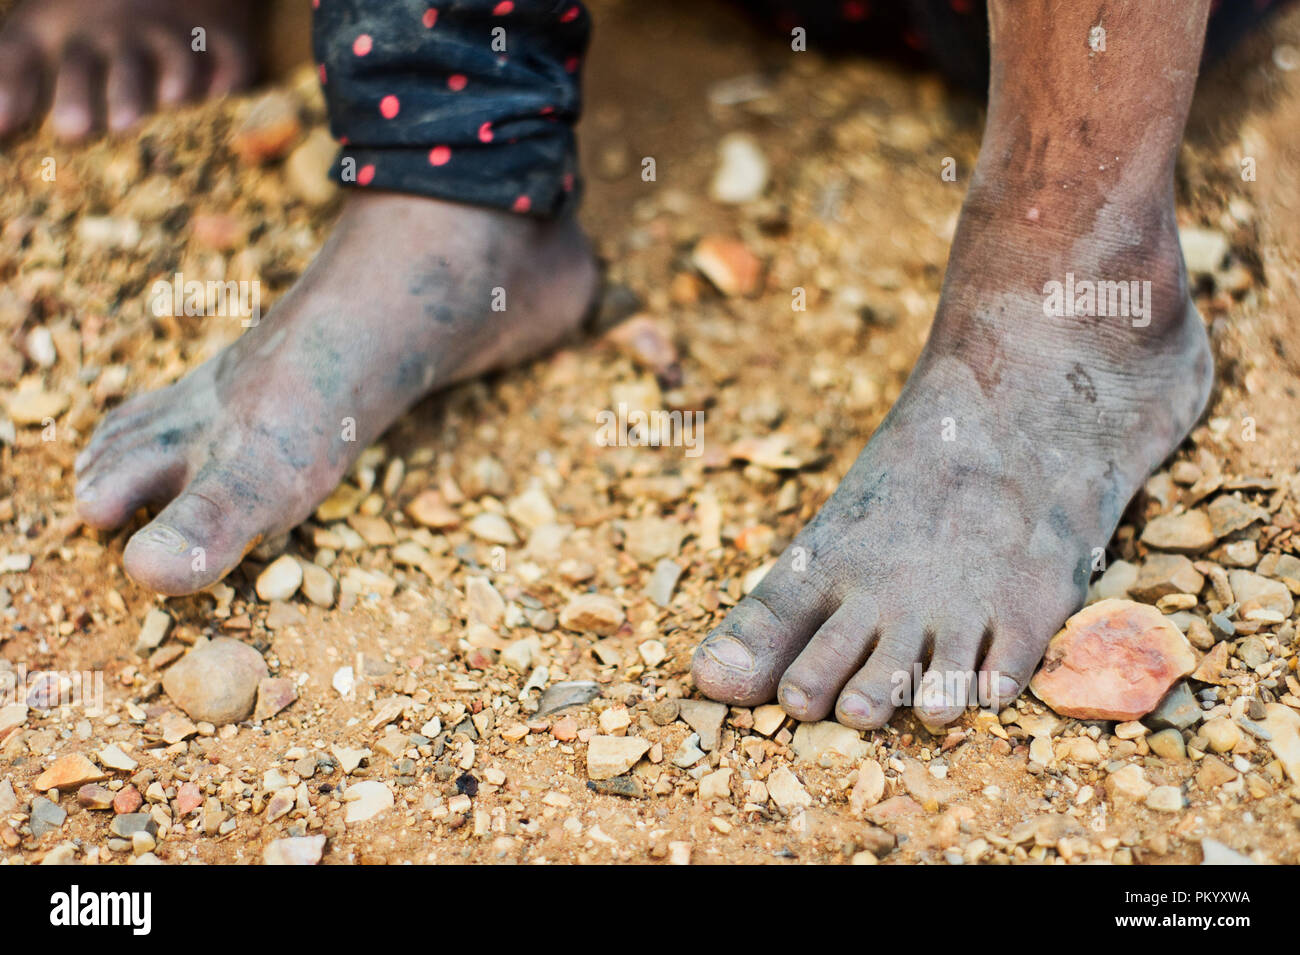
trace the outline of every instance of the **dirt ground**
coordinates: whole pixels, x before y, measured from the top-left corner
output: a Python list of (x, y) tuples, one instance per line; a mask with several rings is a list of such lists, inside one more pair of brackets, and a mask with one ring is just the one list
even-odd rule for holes
[[(103, 672), (103, 708), (0, 708), (0, 858), (12, 861), (259, 863), (274, 839), (326, 835), (322, 862), (748, 862), (1201, 862), (1206, 837), (1260, 861), (1300, 861), (1300, 799), (1279, 741), (1254, 734), (1266, 703), (1300, 710), (1293, 608), (1239, 620), (1230, 639), (1206, 627), (1225, 607), (1224, 570), (1255, 570), (1300, 591), (1286, 569), (1297, 553), (1300, 386), (1300, 11), (1203, 78), (1177, 181), (1198, 303), (1212, 330), (1221, 380), (1207, 418), (1131, 508), (1108, 556), (1145, 569), (1157, 549), (1140, 540), (1148, 520), (1228, 496), (1260, 511), (1193, 559), (1203, 584), (1190, 603), (1161, 603), (1222, 672), (1189, 684), (1209, 710), (1156, 749), (1115, 723), (1058, 718), (1029, 694), (1002, 714), (974, 710), (936, 737), (906, 714), (867, 735), (770, 723), (772, 711), (691, 707), (690, 652), (827, 497), (897, 395), (927, 333), (982, 119), (980, 104), (885, 63), (798, 53), (720, 4), (599, 2), (581, 137), (589, 186), (582, 216), (617, 282), (640, 298), (639, 335), (595, 335), (536, 362), (423, 402), (364, 455), (348, 485), (285, 546), (338, 581), (338, 597), (263, 602), (253, 588), (265, 563), (252, 556), (211, 594), (161, 601), (124, 577), (121, 547), (143, 519), (111, 536), (83, 529), (73, 516), (72, 463), (103, 410), (129, 394), (175, 380), (241, 331), (235, 319), (153, 316), (147, 305), (153, 282), (175, 274), (260, 281), (264, 306), (287, 289), (324, 239), (341, 200), (321, 183), (323, 108), (310, 66), (291, 70), (268, 91), (153, 118), (139, 134), (65, 149), (43, 132), (0, 155), (0, 629), (0, 669)], [(184, 718), (160, 682), (185, 649), (221, 636), (252, 646), (298, 698), (276, 714), (221, 727)], [(701, 450), (597, 446), (596, 413), (619, 406), (704, 411)], [(772, 169), (763, 198), (733, 206), (708, 199), (722, 135), (749, 133)], [(753, 294), (721, 294), (696, 266), (701, 239), (763, 266)], [(646, 740), (648, 750), (627, 775), (592, 781), (588, 757), (593, 736)], [(242, 160), (231, 146), (276, 110), (292, 118), (285, 143), (261, 163)], [(133, 808), (135, 788), (154, 824), (136, 840), (113, 831), (108, 798)], [(171, 624), (161, 644), (137, 647), (147, 615), (161, 609)], [(576, 681), (586, 703), (540, 716), (537, 707)], [(666, 560), (681, 572), (666, 607), (649, 598)], [(572, 601), (593, 594), (609, 599), (575, 624)], [(1172, 806), (1133, 786), (1134, 774), (1177, 798)], [(957, 182), (940, 177), (945, 157), (956, 159)], [(655, 157), (656, 180), (642, 180), (643, 157)], [(42, 788), (72, 766), (62, 789)]]

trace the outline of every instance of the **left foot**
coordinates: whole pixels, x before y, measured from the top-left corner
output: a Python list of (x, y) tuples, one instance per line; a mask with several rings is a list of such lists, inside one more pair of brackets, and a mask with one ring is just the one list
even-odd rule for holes
[[(693, 679), (705, 695), (740, 706), (778, 698), (785, 711), (799, 720), (835, 718), (855, 728), (879, 728), (902, 704), (912, 704), (925, 725), (940, 726), (957, 717), (974, 695), (966, 681), (978, 680), (983, 705), (1003, 706), (1023, 689), (1055, 629), (1084, 599), (1095, 551), (1106, 546), (1128, 501), (1148, 474), (1183, 440), (1206, 403), (1212, 379), (1211, 355), (1201, 319), (1188, 300), (1172, 207), (1126, 209), (1130, 232), (1121, 243), (1110, 228), (1070, 237), (1060, 227), (1080, 218), (1028, 213), (1024, 200), (968, 198), (929, 343), (896, 404), (832, 496), (763, 580), (701, 645), (693, 661)], [(1045, 318), (1043, 284), (1069, 272), (1079, 279), (1151, 279), (1150, 324), (1135, 328), (1131, 318)], [(918, 688), (914, 676), (920, 665), (928, 675)]]

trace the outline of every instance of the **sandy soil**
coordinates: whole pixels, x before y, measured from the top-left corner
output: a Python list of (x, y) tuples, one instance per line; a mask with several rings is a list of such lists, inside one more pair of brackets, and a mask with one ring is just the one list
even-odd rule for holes
[[(728, 710), (711, 750), (687, 769), (672, 760), (695, 727), (674, 716), (679, 698), (697, 698), (688, 678), (691, 649), (824, 500), (896, 397), (928, 330), (964, 185), (939, 177), (945, 156), (968, 172), (979, 148), (980, 105), (883, 63), (796, 54), (722, 6), (601, 3), (582, 134), (589, 184), (583, 219), (611, 264), (610, 277), (640, 297), (646, 337), (679, 353), (680, 377), (617, 332), (422, 403), (361, 460), (348, 505), (296, 531), (287, 551), (324, 565), (343, 586), (332, 606), (257, 599), (258, 560), (246, 561), (215, 594), (161, 601), (124, 578), (120, 553), (130, 531), (96, 536), (72, 517), (72, 462), (103, 409), (131, 393), (174, 380), (240, 332), (236, 319), (152, 317), (146, 306), (153, 282), (176, 273), (260, 281), (265, 303), (284, 292), (324, 238), (340, 201), (319, 182), (323, 109), (309, 68), (277, 80), (272, 99), (301, 125), (275, 159), (250, 166), (230, 150), (257, 96), (155, 118), (138, 135), (67, 150), (40, 133), (0, 158), (0, 328), (0, 656), (13, 668), (103, 672), (103, 710), (30, 708), (12, 728), (0, 721), (0, 859), (257, 863), (276, 838), (327, 835), (323, 862), (1200, 862), (1206, 836), (1263, 861), (1300, 859), (1298, 792), (1267, 741), (1244, 733), (1217, 755), (1197, 726), (1185, 729), (1183, 757), (1161, 757), (1108, 722), (1057, 718), (1029, 695), (1002, 715), (974, 711), (937, 737), (906, 715), (865, 736), (766, 724), (767, 711)], [(1231, 250), (1193, 275), (1219, 357), (1220, 385), (1205, 423), (1133, 507), (1110, 555), (1143, 566), (1145, 521), (1214, 494), (1236, 493), (1268, 514), (1198, 558), (1227, 567), (1226, 544), (1252, 541), (1259, 559), (1296, 554), (1300, 329), (1300, 70), (1300, 16), (1291, 16), (1204, 79), (1179, 173), (1181, 222)], [(221, 635), (252, 645), (299, 696), (278, 715), (222, 728), (184, 720), (160, 682), (182, 650)], [(81, 807), (74, 787), (52, 795), (67, 820), (34, 834), (38, 776), (68, 754), (98, 755), (114, 743), (139, 767), (101, 773), (112, 796), (136, 786), (159, 831), (133, 848), (108, 831), (114, 812)], [(1197, 682), (1239, 723), (1255, 700), (1299, 708), (1293, 621), (1267, 621), (1239, 628), (1223, 683)], [(702, 450), (596, 447), (595, 414), (618, 405), (705, 411)], [(764, 198), (733, 207), (707, 199), (722, 134), (751, 133), (773, 170)], [(735, 239), (763, 265), (755, 294), (723, 296), (691, 264), (701, 238)], [(589, 788), (588, 740), (612, 730), (652, 744), (614, 795)], [(602, 636), (557, 624), (572, 599), (590, 591), (614, 599), (625, 619)], [(587, 704), (538, 718), (536, 683), (591, 680), (601, 693)], [(1110, 780), (1128, 764), (1182, 797), (1170, 808), (1127, 797)], [(405, 509), (430, 488), (453, 513), (446, 527), (422, 527)], [(647, 597), (656, 564), (676, 562), (682, 576), (666, 608)], [(174, 621), (160, 648), (136, 651), (143, 620), (158, 607)], [(478, 514), (503, 514), (520, 543), (500, 545), (470, 530)], [(364, 822), (344, 817), (378, 781), (395, 802)], [(1224, 608), (1208, 579), (1189, 614), (1203, 619)], [(489, 581), (507, 609), (500, 620), (471, 577)], [(340, 668), (353, 667), (356, 685), (343, 695), (332, 685)], [(657, 181), (641, 180), (644, 156), (656, 158)], [(540, 496), (557, 512), (537, 531)], [(791, 310), (793, 288), (806, 290), (807, 311)], [(1255, 158), (1255, 181), (1241, 179), (1242, 157)], [(350, 750), (371, 751), (349, 775)]]

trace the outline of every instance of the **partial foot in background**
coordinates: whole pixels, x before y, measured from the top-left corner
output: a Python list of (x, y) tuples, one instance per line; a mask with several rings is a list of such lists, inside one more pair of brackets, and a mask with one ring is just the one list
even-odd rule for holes
[[(25, 0), (0, 25), (0, 136), (6, 136), (49, 111), (53, 131), (64, 140), (79, 140), (105, 128), (114, 131), (126, 130), (155, 108), (206, 96), (220, 96), (248, 85), (255, 70), (249, 39), (255, 5), (252, 0)], [(202, 28), (204, 50), (195, 50), (195, 29)]]
[(343, 477), (357, 456), (408, 408), (428, 392), (537, 355), (578, 328), (597, 289), (597, 267), (585, 237), (572, 219), (552, 222), (422, 198), (376, 194), (351, 197), (330, 239), (298, 282), (266, 317), (225, 350), (169, 388), (135, 397), (109, 413), (76, 463), (78, 509), (88, 524), (102, 529), (120, 526), (145, 503), (170, 501), (153, 522), (131, 537), (124, 563), (131, 578), (163, 594), (176, 595), (198, 591), (227, 574), (257, 542), (284, 533), (308, 517)]

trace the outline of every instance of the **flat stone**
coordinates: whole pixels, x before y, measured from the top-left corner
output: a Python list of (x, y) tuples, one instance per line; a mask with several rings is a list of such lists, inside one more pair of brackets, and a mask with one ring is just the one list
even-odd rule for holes
[(1250, 620), (1251, 610), (1270, 610), (1281, 614), (1283, 618), (1290, 617), (1294, 609), (1294, 599), (1289, 589), (1284, 583), (1247, 570), (1238, 569), (1228, 572), (1229, 583), (1239, 604), (1238, 619)]
[(682, 567), (675, 561), (665, 557), (657, 562), (646, 590), (647, 597), (658, 607), (667, 607), (671, 601), (682, 573)]
[(699, 737), (697, 733), (691, 733), (681, 743), (672, 757), (672, 763), (680, 768), (687, 769), (693, 766), (707, 755), (699, 746)]
[(110, 824), (110, 832), (120, 838), (129, 840), (138, 832), (145, 832), (152, 836), (156, 836), (158, 829), (158, 824), (151, 814), (146, 812), (117, 815)]
[(77, 802), (80, 807), (92, 810), (108, 810), (113, 807), (114, 793), (106, 787), (94, 783), (81, 786), (77, 792)]
[(535, 718), (541, 718), (574, 706), (583, 705), (601, 695), (600, 685), (594, 681), (584, 680), (582, 681), (564, 681), (552, 684), (542, 692)]
[(602, 636), (608, 636), (616, 633), (625, 619), (625, 612), (621, 604), (612, 597), (598, 594), (583, 594), (573, 597), (558, 616), (560, 625), (569, 630), (581, 633), (592, 633)]
[(100, 764), (104, 767), (113, 771), (132, 772), (137, 768), (138, 762), (127, 754), (117, 744), (109, 744), (100, 750), (97, 754)]
[(1268, 521), (1268, 512), (1257, 506), (1247, 503), (1232, 495), (1223, 494), (1213, 500), (1206, 509), (1213, 533), (1216, 538), (1221, 538), (1245, 528), (1258, 521)]
[(202, 792), (194, 782), (190, 781), (183, 784), (179, 789), (175, 800), (177, 813), (180, 817), (184, 817), (202, 805), (204, 800)]
[(460, 515), (448, 505), (443, 495), (435, 489), (428, 489), (417, 495), (406, 507), (406, 513), (419, 525), (439, 530), (443, 530), (457, 526), (461, 521)]
[(1239, 727), (1229, 719), (1222, 717), (1218, 717), (1207, 721), (1200, 729), (1199, 733), (1206, 738), (1212, 750), (1219, 753), (1229, 753), (1242, 737), (1242, 733)]
[(646, 566), (650, 566), (663, 558), (673, 558), (678, 554), (688, 529), (678, 521), (657, 517), (646, 517), (622, 522), (619, 526), (624, 535), (624, 550)]
[(781, 728), (788, 716), (779, 704), (768, 704), (754, 708), (753, 712), (755, 732), (767, 737), (773, 736)]
[(297, 700), (298, 696), (295, 684), (292, 679), (283, 677), (269, 677), (259, 681), (255, 708), (253, 716), (254, 721), (260, 722), (271, 718)]
[(487, 578), (480, 576), (471, 576), (466, 579), (467, 620), (471, 623), (481, 624), (494, 629), (500, 627), (505, 618), (506, 606), (504, 599)]
[(325, 568), (313, 562), (302, 562), (302, 592), (312, 604), (327, 609), (333, 607), (337, 596), (338, 584), (332, 574)]
[(1177, 786), (1163, 785), (1154, 787), (1147, 795), (1144, 801), (1146, 806), (1155, 811), (1172, 813), (1179, 812), (1184, 808), (1184, 802), (1182, 794)]
[(1129, 588), (1136, 583), (1139, 570), (1138, 566), (1123, 560), (1116, 560), (1109, 565), (1098, 580), (1092, 586), (1092, 598), (1096, 600), (1129, 597)]
[(129, 815), (137, 812), (143, 804), (144, 798), (134, 785), (128, 785), (116, 793), (111, 806), (117, 815)]
[(724, 704), (711, 701), (690, 700), (684, 699), (679, 702), (679, 717), (699, 734), (701, 747), (708, 753), (717, 748), (720, 742), (721, 728), (728, 709)]
[(1180, 681), (1164, 696), (1156, 707), (1142, 721), (1149, 727), (1155, 730), (1170, 728), (1185, 729), (1200, 721), (1202, 711), (1197, 701), (1186, 681)]
[(1219, 642), (1200, 661), (1197, 667), (1191, 675), (1192, 679), (1206, 683), (1221, 685), (1227, 681), (1228, 664), (1230, 653), (1230, 645), (1226, 642)]
[(218, 637), (206, 645), (192, 650), (165, 672), (163, 686), (169, 697), (193, 719), (220, 725), (241, 721), (252, 714), (260, 681), (268, 676), (266, 664), (259, 653), (248, 645), (227, 637)]
[(27, 721), (28, 708), (25, 702), (14, 702), (0, 707), (0, 739), (4, 738), (8, 732), (21, 726)]
[(373, 780), (363, 780), (349, 784), (343, 797), (346, 804), (345, 819), (347, 823), (363, 822), (373, 818), (394, 806), (394, 797), (388, 786), (381, 782)]
[(1155, 603), (1160, 597), (1173, 593), (1199, 593), (1204, 585), (1204, 576), (1197, 571), (1189, 558), (1180, 554), (1153, 553), (1149, 555), (1139, 568), (1137, 578), (1129, 588), (1129, 597), (1147, 603)]
[(1196, 775), (1197, 786), (1203, 791), (1208, 792), (1216, 787), (1232, 781), (1238, 778), (1238, 773), (1216, 757), (1207, 755), (1200, 761)]
[(589, 778), (597, 780), (607, 779), (620, 775), (633, 767), (636, 763), (651, 747), (650, 741), (640, 737), (623, 737), (596, 735), (589, 741), (587, 753), (587, 769)]
[(1143, 530), (1141, 541), (1148, 546), (1163, 551), (1185, 554), (1195, 554), (1203, 552), (1213, 546), (1217, 539), (1208, 516), (1204, 511), (1197, 509), (1178, 514), (1162, 515), (1151, 520)]
[(322, 835), (283, 838), (274, 840), (267, 845), (263, 853), (263, 862), (267, 865), (315, 865), (320, 861), (326, 841), (326, 836)]
[(1077, 718), (1123, 721), (1138, 719), (1150, 712), (1178, 679), (1192, 672), (1197, 659), (1185, 636), (1152, 606), (1125, 600), (1107, 600), (1088, 606), (1071, 617), (1050, 642), (1042, 665), (1029, 684), (1036, 696), (1061, 715)]
[(788, 814), (812, 804), (812, 798), (800, 781), (791, 770), (784, 766), (780, 766), (769, 775), (767, 782), (767, 789), (772, 800), (781, 811)]
[(858, 778), (850, 795), (850, 809), (859, 816), (863, 811), (876, 805), (883, 797), (885, 786), (885, 779), (882, 767), (874, 759), (864, 759), (859, 767)]
[(1136, 764), (1127, 764), (1115, 772), (1108, 774), (1104, 785), (1107, 793), (1112, 801), (1124, 801), (1139, 802), (1145, 799), (1154, 787), (1147, 779), (1142, 767)]
[(827, 765), (837, 760), (856, 761), (866, 756), (869, 748), (860, 732), (837, 722), (823, 721), (810, 723), (800, 723), (795, 731), (792, 747), (798, 759), (823, 765)]
[(154, 608), (147, 613), (141, 627), (134, 649), (138, 655), (146, 656), (159, 647), (170, 631), (173, 621), (170, 615), (160, 609)]
[(32, 800), (29, 822), (33, 837), (39, 838), (48, 832), (60, 829), (66, 820), (67, 812), (49, 799), (42, 797), (37, 797)]
[(44, 792), (54, 788), (67, 792), (86, 783), (98, 782), (106, 779), (110, 776), (81, 753), (73, 753), (59, 758), (37, 777), (33, 785), (37, 791)]
[(1186, 748), (1181, 732), (1174, 728), (1168, 728), (1152, 734), (1147, 737), (1147, 744), (1151, 751), (1161, 758), (1169, 760), (1181, 760), (1186, 758)]
[(720, 235), (709, 235), (700, 239), (692, 252), (692, 264), (721, 292), (728, 297), (753, 295), (760, 289), (762, 275), (762, 263), (741, 241)]
[(762, 194), (767, 184), (769, 171), (768, 163), (757, 140), (747, 133), (733, 132), (722, 137), (718, 145), (718, 163), (709, 188), (710, 197), (719, 202), (729, 204), (742, 204), (758, 199)]
[(488, 542), (508, 546), (512, 546), (519, 543), (519, 539), (504, 516), (488, 511), (483, 511), (473, 517), (467, 524), (467, 528), (472, 535)]
[(717, 799), (724, 799), (729, 800), (731, 796), (730, 787), (730, 780), (733, 770), (726, 768), (705, 775), (699, 780), (698, 795), (701, 800), (706, 802)]
[(507, 502), (507, 513), (512, 520), (531, 531), (541, 526), (556, 523), (558, 518), (555, 508), (544, 490), (539, 487), (531, 487)]
[(1278, 703), (1271, 703), (1266, 706), (1266, 717), (1260, 723), (1272, 735), (1267, 744), (1281, 764), (1293, 783), (1300, 783), (1300, 715), (1286, 705)]
[(260, 599), (267, 602), (288, 600), (298, 591), (303, 579), (303, 569), (299, 561), (291, 555), (285, 553), (268, 565), (258, 576), (256, 582), (256, 591)]
[(1247, 856), (1212, 838), (1204, 837), (1201, 841), (1203, 857), (1201, 865), (1255, 865), (1259, 864)]

